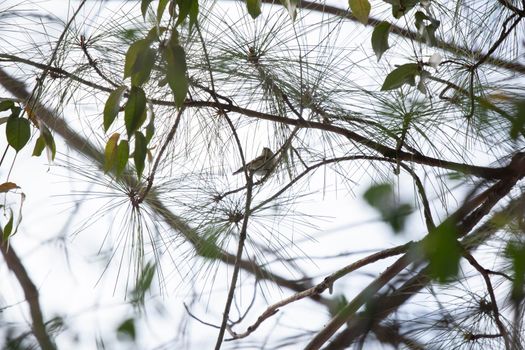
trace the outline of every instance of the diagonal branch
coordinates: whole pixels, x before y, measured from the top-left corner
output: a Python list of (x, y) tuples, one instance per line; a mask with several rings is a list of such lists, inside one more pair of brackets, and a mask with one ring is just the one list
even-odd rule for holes
[(24, 296), (28, 304), (32, 321), (32, 331), (38, 342), (38, 343), (42, 350), (55, 350), (56, 348), (51, 338), (47, 332), (39, 300), (39, 294), (37, 289), (28, 274), (20, 259), (13, 248), (12, 244), (8, 246), (5, 242), (0, 245), (0, 250), (8, 268), (12, 271), (19, 283), (24, 293)]

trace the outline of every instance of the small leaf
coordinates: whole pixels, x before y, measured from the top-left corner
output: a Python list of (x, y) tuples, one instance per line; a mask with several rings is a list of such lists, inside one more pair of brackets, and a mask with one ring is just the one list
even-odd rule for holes
[(145, 120), (146, 114), (147, 114), (146, 107), (147, 100), (145, 95), (144, 90), (139, 87), (133, 86), (130, 91), (129, 95), (128, 100), (125, 107), (125, 124), (128, 136), (131, 137), (136, 130), (138, 130)]
[(19, 186), (12, 182), (5, 182), (1, 184), (0, 185), (0, 193), (5, 193), (13, 189), (17, 189), (20, 188)]
[(398, 67), (388, 74), (382, 86), (381, 91), (385, 91), (395, 89), (401, 86), (406, 83), (413, 85), (415, 84), (415, 77), (419, 72), (419, 68), (418, 64), (414, 63), (408, 63), (410, 64), (405, 64)]
[(47, 150), (48, 156), (49, 161), (50, 161), (54, 160), (56, 153), (56, 145), (53, 137), (49, 129), (42, 123), (40, 123), (41, 136), (43, 139)]
[(455, 225), (450, 221), (445, 221), (435, 229), (429, 233), (423, 242), (423, 249), (425, 254), (429, 261), (430, 275), (441, 283), (445, 283), (452, 277), (457, 275), (459, 268), (459, 263), (461, 256), (461, 249), (457, 239), (457, 230)]
[(7, 122), (6, 127), (6, 134), (7, 140), (10, 146), (14, 148), (17, 152), (21, 150), (25, 146), (29, 140), (30, 136), (30, 124), (28, 120), (23, 118), (14, 117), (10, 117)]
[(124, 79), (131, 76), (139, 71), (143, 68), (141, 65), (142, 56), (144, 56), (146, 51), (150, 49), (151, 42), (145, 39), (141, 39), (130, 45), (126, 54), (125, 60), (124, 73)]
[(114, 167), (117, 154), (117, 143), (120, 136), (120, 134), (118, 133), (114, 133), (109, 139), (106, 145), (105, 149), (105, 153), (104, 172), (106, 173), (112, 169)]
[(190, 29), (192, 28), (195, 23), (197, 23), (198, 16), (199, 10), (199, 1), (197, 0), (192, 0), (192, 5), (191, 5), (189, 17), (190, 17)]
[(511, 260), (512, 266), (513, 277), (511, 293), (511, 300), (517, 303), (521, 303), (525, 296), (524, 288), (525, 282), (525, 245), (521, 242), (509, 242), (506, 247), (505, 252), (507, 259)]
[(525, 100), (521, 100), (516, 103), (516, 113), (514, 117), (511, 121), (511, 126), (510, 135), (513, 140), (516, 140), (520, 134), (525, 136), (524, 126), (525, 128)]
[(169, 0), (159, 0), (157, 11), (157, 22), (160, 22), (162, 18), (164, 12)]
[(296, 16), (297, 11), (297, 7), (300, 1), (301, 0), (280, 0), (281, 4), (286, 8), (290, 17), (292, 21), (294, 21)]
[(352, 15), (360, 22), (365, 25), (368, 23), (368, 18), (370, 13), (371, 7), (371, 6), (368, 0), (349, 0), (349, 5), (352, 12)]
[(35, 143), (35, 146), (32, 155), (33, 156), (39, 157), (46, 146), (44, 138), (41, 134), (37, 139)]
[(247, 11), (253, 19), (256, 19), (261, 13), (261, 0), (246, 0)]
[(145, 135), (147, 143), (149, 144), (153, 136), (155, 131), (154, 120), (154, 113), (152, 108), (151, 110), (151, 114), (149, 122), (147, 126), (146, 127), (146, 135)]
[(141, 51), (137, 56), (131, 77), (131, 82), (133, 86), (141, 86), (146, 83), (149, 79), (153, 66), (154, 66), (156, 53), (152, 48), (148, 47)]
[(120, 108), (120, 103), (123, 95), (127, 87), (123, 85), (118, 87), (109, 95), (104, 108), (103, 116), (103, 120), (104, 130), (107, 131), (115, 119), (119, 112)]
[(136, 337), (136, 332), (135, 328), (134, 319), (130, 318), (121, 323), (117, 329), (117, 337), (122, 340), (129, 340), (134, 341)]
[(3, 229), (3, 242), (7, 242), (9, 239), (12, 233), (13, 225), (13, 214), (11, 210), (10, 211), (10, 217), (7, 223)]
[(386, 203), (390, 201), (391, 196), (393, 195), (392, 186), (387, 183), (371, 186), (363, 195), (363, 197), (369, 205), (381, 211), (382, 211)]
[(138, 178), (140, 178), (144, 169), (145, 165), (145, 161), (147, 150), (147, 144), (146, 139), (141, 132), (137, 131), (135, 134), (135, 142), (134, 159), (135, 167), (137, 172)]
[(8, 110), (13, 108), (14, 106), (14, 101), (10, 100), (5, 100), (1, 102), (0, 103), (0, 112)]
[(117, 148), (116, 155), (116, 173), (117, 177), (121, 175), (125, 169), (128, 161), (129, 155), (129, 144), (127, 140), (121, 140)]
[(167, 75), (168, 83), (174, 94), (176, 106), (180, 108), (184, 103), (189, 87), (187, 73), (186, 56), (183, 48), (178, 43), (178, 34), (174, 29), (170, 42), (166, 51)]
[(380, 60), (383, 53), (390, 48), (388, 42), (389, 33), (391, 25), (389, 22), (384, 21), (375, 26), (374, 31), (373, 31), (371, 40), (373, 49), (378, 61)]
[(145, 18), (149, 4), (153, 1), (151, 0), (142, 0), (141, 3), (141, 12), (143, 16), (143, 19), (145, 19)]

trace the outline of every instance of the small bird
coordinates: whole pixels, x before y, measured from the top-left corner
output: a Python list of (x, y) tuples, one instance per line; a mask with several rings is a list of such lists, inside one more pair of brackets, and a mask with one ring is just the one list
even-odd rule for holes
[[(276, 163), (276, 158), (273, 153), (271, 149), (265, 147), (260, 155), (251, 161), (246, 164), (246, 168), (247, 168), (248, 172), (258, 175), (265, 175), (275, 167)], [(239, 174), (239, 173), (243, 172), (245, 168), (241, 166), (241, 168), (234, 172), (233, 175)]]

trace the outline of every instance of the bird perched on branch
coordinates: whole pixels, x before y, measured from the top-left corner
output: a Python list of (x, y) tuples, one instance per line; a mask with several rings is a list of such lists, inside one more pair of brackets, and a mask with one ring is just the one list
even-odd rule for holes
[[(246, 164), (246, 167), (249, 173), (259, 175), (265, 175), (275, 167), (277, 161), (271, 149), (265, 147), (260, 155), (251, 161)], [(234, 175), (239, 174), (246, 169), (243, 166), (232, 174)]]

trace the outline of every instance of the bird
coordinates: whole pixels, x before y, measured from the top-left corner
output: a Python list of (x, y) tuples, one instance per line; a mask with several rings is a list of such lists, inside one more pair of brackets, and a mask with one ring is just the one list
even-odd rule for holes
[[(251, 161), (246, 164), (246, 168), (250, 173), (258, 175), (265, 175), (275, 167), (276, 163), (276, 159), (271, 149), (266, 147), (264, 147), (261, 154), (257, 157)], [(239, 174), (246, 169), (243, 166), (232, 174), (234, 175)]]

